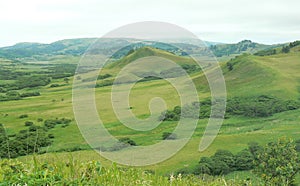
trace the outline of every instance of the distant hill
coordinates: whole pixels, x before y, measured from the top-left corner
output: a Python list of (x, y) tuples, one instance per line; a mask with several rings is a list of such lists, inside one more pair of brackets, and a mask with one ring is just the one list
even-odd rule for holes
[(250, 40), (244, 40), (235, 44), (226, 44), (214, 45), (210, 46), (211, 51), (218, 57), (219, 57), (227, 55), (235, 54), (250, 53), (254, 53), (258, 51), (268, 49), (275, 48), (281, 46), (280, 44), (276, 45), (269, 45), (261, 44), (253, 42)]
[[(175, 40), (166, 40), (165, 43), (152, 41), (142, 41), (137, 39), (117, 38), (119, 39), (107, 38), (102, 38), (97, 40), (97, 38), (82, 38), (78, 39), (68, 39), (54, 42), (49, 44), (35, 43), (19, 43), (12, 46), (0, 48), (0, 58), (4, 58), (14, 60), (21, 60), (25, 58), (37, 58), (43, 56), (68, 55), (79, 56), (85, 53), (85, 52), (92, 43), (96, 44), (95, 50), (88, 51), (96, 54), (111, 55), (113, 54), (112, 58), (119, 59), (126, 55), (130, 50), (140, 48), (145, 46), (149, 46), (153, 48), (156, 48), (171, 52), (177, 55), (197, 54), (202, 55), (211, 55), (211, 50), (216, 57), (220, 57), (235, 54), (237, 55), (243, 53), (254, 53), (261, 50), (276, 48), (281, 45), (266, 45), (253, 42), (249, 40), (245, 40), (235, 44), (224, 44), (220, 43), (195, 40), (188, 39), (186, 40), (179, 39)], [(121, 47), (122, 46), (127, 46), (114, 53), (112, 52)], [(204, 43), (209, 49), (203, 46)]]

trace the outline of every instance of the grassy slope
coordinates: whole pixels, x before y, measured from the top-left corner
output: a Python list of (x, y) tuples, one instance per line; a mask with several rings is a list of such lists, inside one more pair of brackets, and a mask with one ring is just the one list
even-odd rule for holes
[[(225, 120), (219, 135), (211, 146), (207, 151), (201, 153), (197, 151), (200, 140), (207, 121), (200, 119), (198, 127), (193, 137), (183, 150), (167, 161), (147, 168), (148, 169), (153, 169), (162, 174), (172, 172), (178, 169), (196, 164), (201, 156), (207, 156), (213, 154), (216, 150), (221, 148), (230, 150), (236, 152), (246, 147), (246, 144), (251, 141), (257, 141), (263, 144), (269, 141), (274, 141), (277, 137), (285, 135), (296, 138), (299, 136), (299, 127), (298, 123), (300, 111), (296, 110), (278, 114), (268, 118), (259, 118), (255, 119), (240, 117), (235, 117)], [(261, 57), (255, 56), (244, 56), (237, 58), (237, 62), (232, 71), (227, 71), (225, 64), (223, 67), (228, 89), (229, 96), (241, 96), (263, 94), (271, 94), (288, 99), (298, 97), (299, 76), (298, 73), (300, 68), (299, 63), (300, 53), (292, 51), (290, 54), (280, 54), (272, 56)], [(0, 123), (5, 124), (9, 133), (24, 128), (24, 122), (28, 120), (36, 121), (40, 117), (45, 119), (59, 117), (74, 118), (72, 110), (71, 99), (71, 84), (56, 88), (41, 88), (42, 96), (17, 101), (1, 102), (0, 114), (8, 113), (8, 117), (0, 117)], [(141, 134), (127, 130), (118, 123), (109, 103), (110, 87), (97, 88), (96, 92), (98, 103), (98, 110), (106, 125), (112, 133), (118, 137), (129, 136), (140, 144), (148, 145), (150, 141), (154, 142), (160, 139), (163, 131), (170, 131), (176, 123), (169, 122), (153, 131), (154, 135), (146, 137), (149, 133)], [(170, 108), (178, 104), (178, 97), (174, 96), (175, 90), (163, 80), (139, 83), (131, 93), (131, 101), (133, 108), (133, 112), (140, 117), (146, 117), (149, 113), (148, 106), (148, 102), (154, 95), (163, 97)], [(74, 120), (71, 125), (63, 129), (57, 127), (51, 131), (55, 134), (54, 144), (48, 150), (57, 150), (62, 148), (79, 146), (78, 144), (84, 145), (85, 143), (78, 130)], [(111, 163), (102, 159), (94, 151), (73, 152), (74, 158), (86, 160), (91, 159), (99, 159), (107, 165)], [(201, 96), (207, 97), (209, 92), (207, 92), (204, 75), (193, 75)], [(20, 114), (28, 114), (30, 118), (24, 119), (17, 119)], [(163, 53), (163, 55), (178, 59), (178, 58), (168, 53)], [(47, 154), (40, 157), (43, 158), (51, 158), (52, 154)], [(66, 153), (56, 154), (63, 157)], [(63, 83), (61, 79), (57, 83)], [(20, 159), (26, 160), (26, 156)], [(64, 97), (64, 101), (60, 100)]]

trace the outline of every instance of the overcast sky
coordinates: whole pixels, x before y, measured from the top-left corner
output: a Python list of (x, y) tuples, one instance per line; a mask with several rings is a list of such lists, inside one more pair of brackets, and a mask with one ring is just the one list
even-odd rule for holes
[(300, 0), (204, 0), (98, 0), (0, 0), (0, 46), (12, 45), (18, 42), (42, 42), (47, 43), (62, 39), (70, 38), (89, 37), (100, 37), (106, 33), (120, 26), (139, 21), (160, 21), (172, 23), (185, 28), (196, 34), (201, 39), (211, 41), (215, 41), (231, 43), (246, 39), (250, 39), (257, 42), (270, 44), (275, 43), (286, 42), (300, 39)]

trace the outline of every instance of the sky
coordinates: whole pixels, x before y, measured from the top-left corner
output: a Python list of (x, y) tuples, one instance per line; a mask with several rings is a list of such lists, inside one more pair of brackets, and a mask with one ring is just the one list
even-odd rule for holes
[(101, 37), (112, 30), (124, 25), (141, 21), (159, 21), (172, 23), (185, 28), (197, 35), (201, 40), (229, 43), (234, 43), (246, 39), (261, 43), (270, 44), (288, 42), (300, 39), (300, 0), (294, 0), (196, 0), (90, 0), (0, 0), (0, 46), (8, 46), (20, 42), (35, 42), (48, 43), (63, 39), (89, 37)]

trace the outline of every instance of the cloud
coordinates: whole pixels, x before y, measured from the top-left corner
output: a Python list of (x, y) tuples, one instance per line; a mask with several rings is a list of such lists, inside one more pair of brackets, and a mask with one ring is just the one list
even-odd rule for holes
[(235, 42), (239, 39), (244, 38), (256, 40), (260, 42), (274, 43), (278, 42), (295, 40), (300, 38), (300, 13), (297, 8), (300, 7), (300, 1), (296, 0), (283, 1), (275, 0), (268, 0), (262, 1), (256, 0), (248, 1), (242, 0), (238, 1), (228, 0), (207, 0), (203, 1), (195, 0), (188, 0), (184, 2), (180, 0), (149, 1), (131, 0), (111, 0), (107, 1), (89, 0), (46, 0), (42, 1), (38, 0), (29, 0), (25, 1), (13, 0), (0, 2), (0, 24), (2, 28), (0, 31), (2, 46), (22, 41), (33, 41), (48, 42), (63, 38), (82, 37), (100, 37), (111, 30), (123, 25), (141, 21), (163, 21), (168, 22), (182, 26), (197, 34), (204, 39), (219, 41)]

